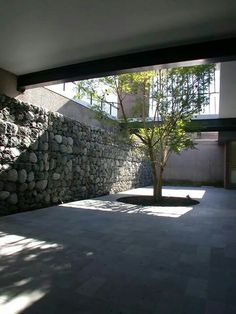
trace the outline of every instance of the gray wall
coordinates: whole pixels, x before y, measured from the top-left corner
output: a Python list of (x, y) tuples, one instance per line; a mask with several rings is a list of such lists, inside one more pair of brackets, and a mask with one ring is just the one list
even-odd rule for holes
[(212, 185), (223, 185), (224, 173), (224, 146), (220, 145), (215, 141), (206, 141), (198, 142), (197, 149), (184, 151), (180, 155), (174, 154), (170, 157), (164, 173), (164, 181), (171, 183), (195, 184)]
[(0, 213), (4, 214), (24, 210), (48, 206), (55, 203), (71, 201), (126, 190), (132, 188), (152, 184), (150, 164), (130, 145), (117, 139), (117, 134), (110, 133), (106, 130), (91, 128), (71, 119), (64, 117), (60, 114), (51, 112), (35, 106), (26, 104), (5, 96), (0, 96)]
[(29, 89), (23, 93), (17, 96), (16, 99), (28, 103), (41, 107), (54, 112), (58, 112), (70, 118), (78, 121), (89, 126), (104, 127), (101, 122), (96, 119), (94, 112), (90, 109), (80, 104), (46, 88), (42, 87), (35, 88)]
[(9, 72), (2, 69), (0, 69), (0, 94), (4, 94), (8, 96), (13, 97), (17, 96), (19, 93), (16, 88), (17, 88), (17, 79), (15, 75)]
[(220, 76), (220, 100), (219, 117), (222, 118), (229, 118), (236, 117), (236, 85), (235, 81), (236, 67), (236, 61), (232, 61), (234, 62), (227, 62), (221, 63)]

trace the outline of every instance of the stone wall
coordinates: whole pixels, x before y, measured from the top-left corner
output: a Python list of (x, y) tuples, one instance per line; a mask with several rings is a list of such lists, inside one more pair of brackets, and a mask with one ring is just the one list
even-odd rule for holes
[(125, 190), (135, 187), (151, 184), (151, 173), (149, 164), (134, 147), (116, 139), (117, 135), (109, 133), (101, 129), (90, 128), (78, 122), (65, 117), (61, 114), (50, 112), (42, 108), (26, 104), (5, 96), (0, 96), (0, 213), (2, 214), (44, 207), (54, 204), (92, 197)]

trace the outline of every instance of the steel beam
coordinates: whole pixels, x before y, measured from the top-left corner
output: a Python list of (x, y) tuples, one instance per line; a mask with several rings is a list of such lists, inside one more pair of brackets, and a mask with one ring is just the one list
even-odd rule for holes
[[(236, 118), (220, 118), (216, 119), (199, 119), (193, 120), (187, 124), (185, 130), (188, 132), (205, 132), (226, 131), (236, 131)], [(129, 128), (133, 129), (133, 130), (144, 127), (142, 122), (135, 121), (133, 122), (129, 122)], [(149, 121), (151, 122), (146, 122), (146, 126), (151, 128), (152, 126), (153, 128), (153, 122)], [(125, 123), (120, 123), (121, 127), (125, 127)]]
[(22, 75), (18, 76), (17, 85), (19, 91), (23, 90), (28, 87), (47, 85), (55, 83), (67, 82), (92, 78), (118, 74), (122, 73), (139, 68), (144, 68), (156, 65), (180, 65), (185, 64), (190, 61), (201, 61), (207, 63), (212, 63), (236, 60), (236, 38), (229, 38), (227, 39), (223, 39), (211, 41), (190, 44), (157, 49), (106, 58), (69, 65), (37, 72)]

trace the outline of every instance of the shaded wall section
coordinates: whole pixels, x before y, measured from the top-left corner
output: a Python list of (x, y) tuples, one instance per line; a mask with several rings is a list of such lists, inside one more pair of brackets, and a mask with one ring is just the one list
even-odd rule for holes
[(223, 186), (224, 174), (224, 146), (217, 143), (217, 141), (199, 141), (197, 144), (196, 149), (192, 150), (187, 150), (178, 155), (176, 154), (171, 155), (166, 167), (164, 174), (164, 181), (168, 183), (207, 185)]
[(11, 73), (0, 68), (0, 94), (4, 94), (10, 96), (10, 97), (14, 97), (18, 95), (19, 93), (17, 90), (17, 79), (15, 75)]
[(28, 89), (23, 93), (17, 96), (16, 99), (28, 103), (41, 107), (54, 112), (58, 112), (72, 119), (80, 122), (89, 126), (100, 127), (104, 127), (102, 123), (96, 119), (94, 111), (83, 105), (77, 102), (59, 94), (44, 87), (38, 87), (36, 88)]
[(5, 96), (0, 96), (0, 213), (3, 214), (48, 206), (52, 204), (82, 199), (125, 190), (135, 187), (139, 187), (151, 184), (152, 180), (150, 165), (134, 147), (117, 139), (117, 135), (101, 129), (91, 128), (57, 113), (51, 112), (39, 107), (26, 104)]
[(225, 62), (221, 63), (220, 74), (220, 98), (219, 117), (222, 118), (231, 118), (236, 117), (236, 94), (235, 81), (236, 65), (236, 61), (231, 61), (233, 62)]

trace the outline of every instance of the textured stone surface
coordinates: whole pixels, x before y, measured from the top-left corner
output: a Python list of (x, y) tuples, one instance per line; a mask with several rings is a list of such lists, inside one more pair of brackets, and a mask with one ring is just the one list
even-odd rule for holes
[(17, 203), (15, 196), (2, 198), (0, 202), (0, 214), (41, 207), (56, 203), (77, 200), (112, 193), (135, 187), (151, 184), (151, 173), (149, 163), (145, 161), (144, 156), (125, 141), (119, 139), (119, 135), (106, 130), (90, 128), (78, 122), (62, 116), (58, 113), (53, 113), (41, 108), (26, 104), (4, 96), (0, 96), (0, 127), (2, 131), (0, 135), (0, 191), (5, 191), (17, 196)]
[(10, 192), (6, 191), (0, 191), (0, 200), (5, 200), (10, 194)]
[(59, 142), (59, 144), (62, 143), (62, 136), (57, 134), (56, 133), (55, 137), (54, 137), (58, 144)]
[(24, 169), (23, 169), (19, 171), (18, 174), (18, 179), (20, 183), (25, 183), (25, 182), (27, 178), (27, 171)]
[(48, 181), (46, 180), (41, 180), (37, 182), (36, 183), (36, 189), (43, 190), (45, 190), (47, 186)]
[(7, 176), (8, 181), (16, 182), (18, 178), (18, 175), (17, 170), (13, 169), (10, 169), (8, 172), (8, 178)]
[(34, 172), (31, 171), (28, 173), (27, 180), (30, 182), (34, 180)]
[[(197, 197), (201, 204), (186, 208), (188, 212), (181, 212), (181, 208), (165, 207), (158, 208), (133, 206), (114, 201), (119, 195), (111, 195), (96, 199), (80, 201), (53, 207), (0, 218), (1, 245), (0, 270), (1, 277), (0, 288), (4, 296), (10, 296), (11, 304), (17, 304), (20, 295), (34, 296), (31, 292), (42, 291), (42, 297), (23, 310), (24, 314), (54, 313), (59, 314), (182, 314), (236, 314), (236, 216), (235, 191), (216, 188), (185, 188), (164, 187), (164, 194), (169, 195)], [(144, 194), (152, 192), (151, 188), (127, 191), (128, 194)], [(0, 313), (10, 313), (8, 302), (0, 302)]]
[(60, 178), (60, 174), (58, 173), (53, 173), (53, 180), (59, 180)]
[(29, 161), (33, 163), (36, 163), (37, 162), (37, 158), (36, 154), (32, 152), (32, 153), (29, 154)]
[[(21, 154), (19, 150), (20, 149), (14, 148), (10, 148), (11, 154), (14, 158), (19, 156)], [(15, 144), (19, 143), (15, 141), (15, 143), (13, 144)]]
[(15, 205), (16, 203), (17, 205), (18, 199), (17, 195), (18, 194), (14, 193), (10, 195), (9, 198), (8, 202), (11, 204)]

